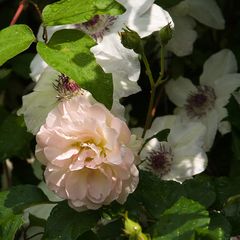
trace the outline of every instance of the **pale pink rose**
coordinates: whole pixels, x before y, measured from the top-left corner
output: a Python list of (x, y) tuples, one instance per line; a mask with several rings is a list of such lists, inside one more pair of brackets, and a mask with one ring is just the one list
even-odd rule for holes
[(128, 146), (130, 142), (131, 134), (125, 122), (115, 117), (101, 103), (91, 103), (84, 96), (80, 95), (75, 97), (68, 101), (60, 102), (48, 115), (45, 123), (40, 129), (36, 137), (37, 142), (36, 151), (36, 156), (38, 160), (46, 166), (45, 175), (46, 182), (50, 189), (63, 199), (68, 199), (69, 205), (73, 208), (79, 211), (87, 209), (98, 209), (103, 205), (107, 205), (116, 200), (120, 203), (124, 203), (128, 195), (136, 189), (138, 182), (138, 170), (134, 163), (134, 156), (133, 152)]

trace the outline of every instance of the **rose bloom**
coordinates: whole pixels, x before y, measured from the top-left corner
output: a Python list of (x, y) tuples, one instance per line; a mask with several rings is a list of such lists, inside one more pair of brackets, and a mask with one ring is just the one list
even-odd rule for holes
[(125, 122), (115, 117), (101, 103), (91, 103), (84, 95), (78, 95), (67, 101), (60, 102), (48, 115), (45, 123), (40, 129), (36, 137), (37, 142), (36, 151), (36, 157), (42, 164), (46, 165), (45, 178), (48, 187), (63, 199), (68, 199), (69, 205), (78, 211), (89, 209), (98, 209), (103, 205), (107, 205), (116, 200), (120, 203), (124, 203), (128, 195), (136, 189), (138, 182), (138, 170), (134, 163), (134, 153), (128, 146), (130, 143), (131, 134)]

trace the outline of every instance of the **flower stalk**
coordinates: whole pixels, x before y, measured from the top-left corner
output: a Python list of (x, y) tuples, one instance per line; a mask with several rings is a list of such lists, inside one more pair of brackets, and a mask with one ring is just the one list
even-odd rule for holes
[(156, 91), (159, 85), (160, 85), (166, 81), (163, 79), (165, 70), (164, 68), (165, 64), (164, 59), (164, 46), (162, 46), (161, 49), (161, 55), (160, 64), (161, 68), (160, 72), (159, 77), (156, 82), (154, 81), (151, 69), (148, 61), (144, 52), (142, 55), (142, 58), (144, 63), (149, 80), (151, 88), (150, 95), (150, 100), (148, 108), (147, 115), (144, 128), (142, 135), (142, 137), (143, 139), (145, 135), (147, 130), (151, 124), (153, 118), (155, 114), (155, 110), (154, 109), (158, 106), (154, 106), (154, 103), (156, 95)]

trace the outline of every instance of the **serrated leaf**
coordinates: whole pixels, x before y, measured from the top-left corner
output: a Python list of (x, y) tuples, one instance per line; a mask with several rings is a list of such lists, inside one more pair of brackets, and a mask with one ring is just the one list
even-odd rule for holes
[(8, 194), (8, 192), (1, 192), (0, 195), (0, 239), (9, 240), (13, 240), (15, 235), (17, 231), (24, 223), (22, 215), (20, 214), (15, 215), (12, 210), (12, 209), (5, 207), (4, 204), (6, 198)]
[(60, 239), (69, 240), (75, 240), (84, 233), (90, 230), (94, 227), (99, 219), (99, 215), (98, 215), (97, 211), (86, 211), (80, 213), (72, 209), (68, 205), (65, 201), (58, 204), (52, 211), (47, 221), (44, 235), (42, 240), (56, 240)]
[(0, 161), (2, 161), (8, 158), (15, 156), (26, 156), (27, 154), (26, 150), (30, 149), (29, 148), (30, 141), (32, 138), (32, 134), (28, 133), (26, 128), (24, 124), (23, 118), (12, 114), (8, 116), (7, 116), (0, 126)]
[(80, 23), (85, 22), (89, 20), (96, 15), (108, 14), (109, 15), (116, 15), (120, 14), (124, 12), (124, 8), (120, 4), (113, 0), (87, 0), (89, 1), (81, 0), (62, 0), (55, 3), (46, 6), (43, 10), (42, 16), (44, 25), (48, 26), (61, 25), (75, 23)]
[(203, 206), (198, 203), (188, 199), (181, 197), (173, 206), (165, 211), (159, 218), (157, 223), (153, 225), (152, 232), (153, 240), (188, 240), (193, 239), (194, 233), (198, 228), (207, 229), (208, 223), (209, 225), (210, 219), (208, 213)]
[(19, 213), (23, 211), (25, 209), (38, 204), (49, 203), (49, 201), (45, 194), (43, 193), (41, 189), (34, 185), (20, 185), (13, 187), (10, 189), (5, 202), (5, 206), (14, 210), (14, 212)]
[(96, 43), (90, 37), (80, 31), (76, 30), (62, 30), (55, 33), (47, 45), (41, 42), (38, 42), (37, 49), (42, 58), (51, 66), (62, 73), (66, 74), (68, 76), (78, 83), (82, 88), (86, 89), (92, 93), (96, 100), (104, 104), (106, 107), (111, 108), (112, 104), (112, 97), (113, 87), (112, 78), (111, 74), (106, 74), (102, 69), (96, 62), (94, 55), (90, 52), (90, 48)]
[(184, 0), (155, 0), (155, 1), (154, 3), (165, 9), (167, 9), (174, 6), (178, 4), (182, 1)]
[(35, 37), (32, 31), (27, 25), (19, 24), (20, 25), (16, 25), (10, 26), (0, 31), (0, 66), (8, 60), (27, 49), (35, 39)]

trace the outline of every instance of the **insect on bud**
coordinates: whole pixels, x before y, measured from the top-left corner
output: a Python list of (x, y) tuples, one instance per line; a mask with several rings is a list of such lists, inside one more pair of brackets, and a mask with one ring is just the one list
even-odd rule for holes
[(142, 41), (140, 37), (137, 32), (136, 32), (132, 30), (127, 27), (122, 30), (124, 31), (119, 33), (119, 34), (121, 38), (121, 42), (123, 45), (125, 47), (129, 49), (133, 49), (136, 53), (141, 54), (143, 51), (143, 46)]

